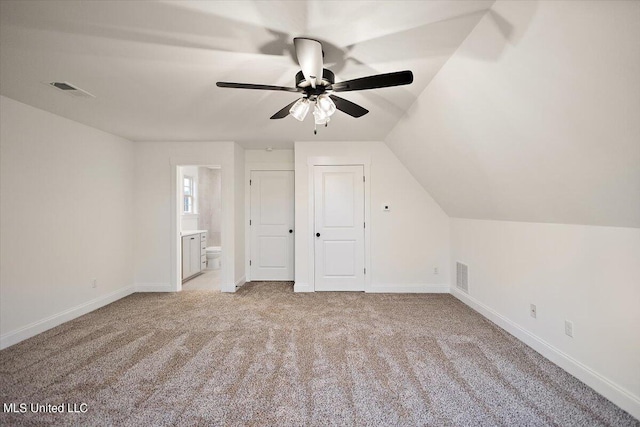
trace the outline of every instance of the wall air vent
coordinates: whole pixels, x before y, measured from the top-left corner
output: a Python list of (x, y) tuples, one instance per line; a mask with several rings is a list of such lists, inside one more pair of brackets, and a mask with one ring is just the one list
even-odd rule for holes
[(468, 293), (468, 266), (460, 262), (456, 262), (456, 287), (461, 290)]
[(95, 96), (84, 90), (70, 83), (66, 82), (52, 82), (48, 84), (52, 87), (64, 92), (65, 93), (75, 97), (95, 98)]

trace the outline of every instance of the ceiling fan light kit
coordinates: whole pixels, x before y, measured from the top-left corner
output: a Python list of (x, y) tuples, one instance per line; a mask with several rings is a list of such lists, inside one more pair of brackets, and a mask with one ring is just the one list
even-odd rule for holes
[(331, 99), (328, 95), (325, 94), (318, 96), (316, 103), (320, 110), (322, 110), (326, 115), (330, 117), (335, 113), (336, 109), (335, 103)]
[(294, 104), (289, 110), (290, 115), (296, 119), (300, 121), (304, 120), (310, 108), (310, 103), (308, 99), (303, 97), (297, 100)]
[[(301, 69), (295, 76), (296, 87), (289, 87), (227, 82), (217, 82), (217, 87), (263, 90), (271, 90), (303, 93), (303, 96), (284, 107), (272, 116), (271, 119), (281, 119), (289, 115), (300, 121), (304, 120), (313, 104), (314, 125), (327, 125), (335, 111), (339, 110), (355, 118), (361, 117), (368, 113), (368, 110), (350, 101), (334, 95), (335, 92), (356, 91), (404, 85), (413, 83), (413, 75), (411, 71), (403, 71), (376, 75), (335, 83), (335, 74), (330, 70), (323, 68), (323, 55), (322, 46), (319, 41), (307, 38), (294, 38), (294, 43), (297, 59)], [(314, 126), (314, 134), (318, 133)]]
[(330, 117), (328, 116), (321, 110), (316, 106), (313, 113), (315, 125), (325, 125), (330, 121)]

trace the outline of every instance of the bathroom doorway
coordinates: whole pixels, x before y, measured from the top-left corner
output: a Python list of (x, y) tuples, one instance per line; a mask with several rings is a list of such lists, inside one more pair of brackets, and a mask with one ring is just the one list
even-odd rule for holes
[(179, 244), (178, 253), (180, 257), (180, 277), (183, 291), (200, 290), (219, 292), (222, 280), (222, 187), (221, 183), (222, 175), (220, 166), (203, 165), (178, 166), (178, 179), (177, 198), (179, 217)]

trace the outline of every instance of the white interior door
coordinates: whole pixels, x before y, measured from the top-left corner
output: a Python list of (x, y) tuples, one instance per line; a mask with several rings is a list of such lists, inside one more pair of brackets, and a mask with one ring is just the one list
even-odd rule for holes
[(315, 228), (313, 232), (315, 241), (315, 291), (364, 291), (364, 167), (360, 166), (314, 166), (314, 184)]
[(294, 272), (293, 268), (294, 258), (294, 239), (293, 235), (294, 227), (294, 171), (251, 171), (250, 219), (251, 241), (251, 280), (280, 281), (294, 281)]

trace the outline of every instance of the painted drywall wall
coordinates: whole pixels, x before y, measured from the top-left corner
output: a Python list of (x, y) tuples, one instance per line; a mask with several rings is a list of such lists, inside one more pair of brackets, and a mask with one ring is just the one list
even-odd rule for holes
[[(469, 296), (503, 318), (558, 350), (589, 369), (581, 370), (552, 354), (545, 354), (561, 366), (637, 417), (640, 413), (640, 280), (640, 229), (628, 228), (457, 219), (451, 219), (452, 279), (455, 289), (455, 261), (461, 261), (469, 266)], [(564, 325), (565, 319), (573, 322), (573, 339), (565, 335)], [(535, 319), (529, 315), (530, 304), (536, 304), (537, 315)], [(595, 376), (584, 374), (589, 370), (596, 372)], [(528, 341), (535, 349), (539, 343)], [(596, 380), (599, 375), (606, 380)]]
[(172, 216), (175, 209), (172, 205), (172, 179), (177, 186), (178, 180), (174, 174), (176, 165), (208, 165), (221, 167), (222, 243), (222, 253), (221, 290), (226, 291), (235, 291), (235, 241), (234, 236), (235, 224), (235, 179), (234, 168), (235, 144), (231, 142), (136, 142), (134, 149), (135, 159), (135, 233), (136, 237), (134, 246), (135, 266), (135, 281), (137, 290), (158, 291), (172, 291), (172, 269), (171, 240), (175, 238), (172, 234)]
[(234, 282), (235, 286), (240, 286), (244, 284), (246, 278), (245, 271), (245, 186), (249, 183), (245, 183), (245, 149), (236, 143), (234, 146), (234, 211), (235, 218), (234, 227), (235, 232), (234, 239), (235, 246), (234, 247), (235, 265)]
[[(0, 214), (0, 346), (5, 347), (131, 293), (133, 289), (133, 144), (126, 140), (1, 96), (0, 101), (1, 190)], [(96, 288), (91, 287), (94, 277), (97, 281)]]
[(197, 229), (202, 230), (208, 230), (206, 247), (215, 246), (221, 246), (220, 238), (221, 232), (221, 174), (220, 169), (205, 167), (198, 167), (198, 216), (198, 224)]
[[(314, 261), (309, 258), (309, 246), (312, 242), (312, 232), (309, 228), (309, 173), (308, 158), (321, 156), (328, 159), (360, 157), (370, 159), (371, 217), (370, 229), (371, 237), (370, 247), (371, 251), (371, 286), (373, 291), (404, 292), (417, 292), (438, 289), (447, 291), (449, 282), (449, 218), (422, 187), (412, 176), (383, 142), (295, 142), (295, 281), (297, 287), (303, 289), (310, 285), (309, 264)], [(382, 204), (390, 204), (391, 212), (383, 212)], [(434, 274), (434, 268), (439, 268), (439, 274)]]
[(263, 164), (289, 164), (293, 165), (294, 161), (294, 149), (275, 149), (270, 151), (264, 150), (257, 150), (245, 150), (245, 158), (246, 164), (252, 164), (256, 163)]
[(640, 1), (497, 1), (384, 141), (451, 217), (633, 227), (640, 227), (640, 74)]

